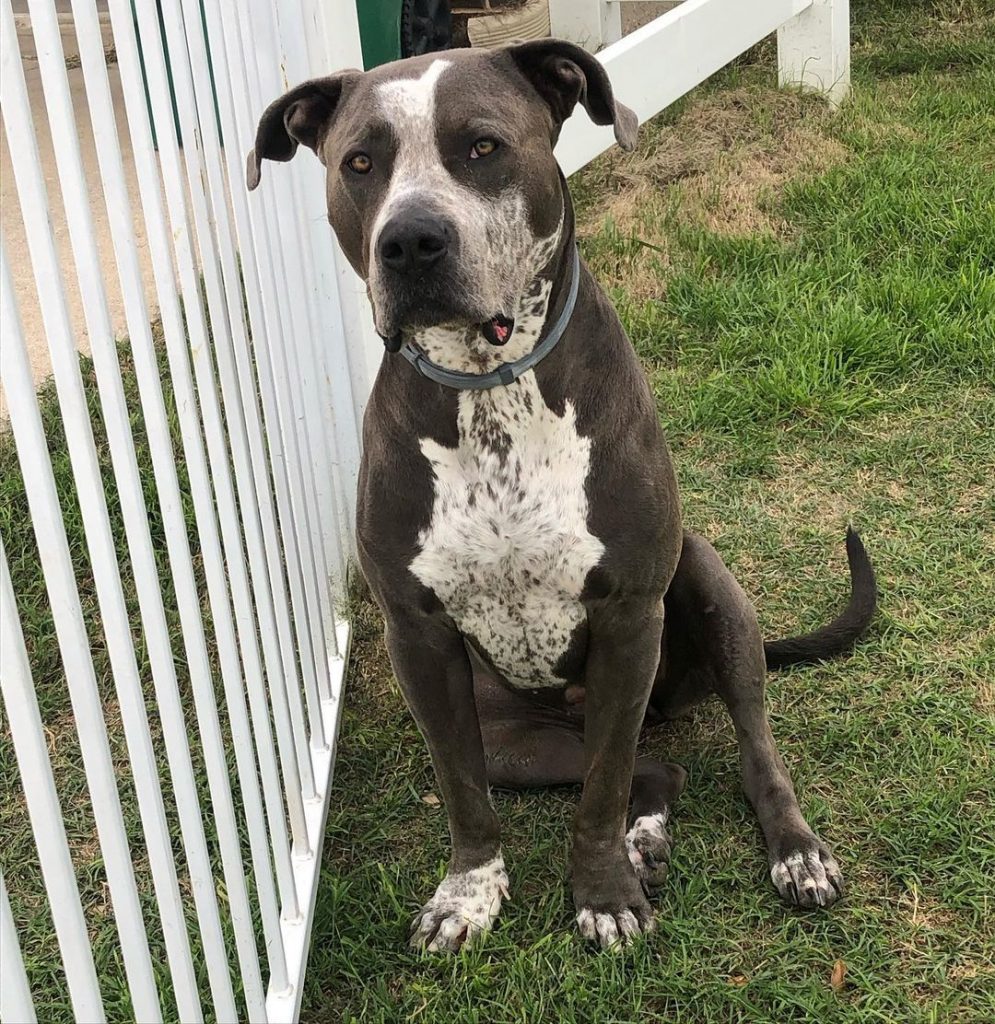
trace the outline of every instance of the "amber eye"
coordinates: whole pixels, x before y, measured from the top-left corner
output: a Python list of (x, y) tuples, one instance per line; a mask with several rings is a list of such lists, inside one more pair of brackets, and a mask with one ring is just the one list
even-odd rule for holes
[(486, 137), (477, 140), (471, 148), (470, 155), (470, 159), (477, 159), (490, 155), (498, 148), (498, 144), (496, 140)]
[(357, 153), (347, 160), (348, 167), (357, 174), (368, 174), (372, 169), (372, 160), (366, 153)]

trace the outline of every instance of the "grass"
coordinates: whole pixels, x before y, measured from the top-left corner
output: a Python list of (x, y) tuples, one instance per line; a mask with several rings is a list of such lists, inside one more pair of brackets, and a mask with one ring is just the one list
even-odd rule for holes
[[(441, 877), (447, 854), (445, 812), (427, 797), (436, 788), (426, 752), (391, 677), (375, 609), (357, 596), (353, 657), (303, 1011), (305, 1021), (510, 1023), (665, 1021), (989, 1022), (995, 1018), (995, 268), (995, 13), (991, 0), (854, 0), (854, 98), (834, 117), (818, 100), (772, 90), (772, 45), (763, 44), (646, 127), (636, 154), (611, 153), (574, 179), (584, 253), (616, 303), (649, 374), (678, 467), (687, 522), (713, 540), (755, 601), (768, 636), (808, 628), (830, 617), (844, 593), (843, 529), (851, 519), (860, 528), (880, 574), (881, 612), (870, 635), (845, 661), (774, 674), (769, 691), (774, 728), (810, 822), (832, 843), (848, 874), (848, 898), (830, 912), (809, 914), (783, 908), (769, 885), (760, 834), (740, 792), (735, 741), (726, 715), (715, 704), (645, 737), (646, 749), (687, 765), (692, 779), (674, 814), (675, 860), (658, 904), (658, 931), (624, 957), (594, 954), (575, 937), (565, 867), (576, 789), (496, 795), (514, 897), (488, 941), (454, 959), (417, 956), (405, 948), (407, 920)], [(9, 437), (0, 436), (0, 517), (52, 747), (111, 1020), (127, 1020), (130, 1009), (71, 724), (61, 668)], [(68, 1019), (53, 936), (18, 792), (8, 734), (0, 729), (0, 855), (43, 1019)], [(111, 685), (66, 453), (50, 389), (42, 401), (101, 680), (111, 706)], [(112, 483), (107, 479), (117, 537), (122, 534)], [(114, 751), (125, 775), (126, 756), (118, 733)]]

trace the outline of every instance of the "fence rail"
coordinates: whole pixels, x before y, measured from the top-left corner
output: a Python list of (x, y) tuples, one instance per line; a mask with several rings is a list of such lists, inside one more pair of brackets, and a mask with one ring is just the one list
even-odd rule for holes
[[(848, 0), (687, 0), (598, 54), (610, 74), (614, 90), (637, 114), (641, 122), (658, 113), (736, 57), (776, 30), (778, 41), (779, 84), (786, 87), (796, 87), (823, 93), (834, 105), (842, 101), (849, 88), (849, 33)], [(593, 126), (579, 117), (566, 122), (557, 147), (557, 157), (566, 174), (574, 173), (614, 143), (611, 128)], [(585, 0), (577, 7), (593, 9), (604, 6), (604, 0)], [(659, 74), (648, 73), (648, 69), (661, 69)]]
[[(361, 418), (378, 360), (363, 288), (334, 244), (325, 220), (323, 171), (316, 161), (296, 160), (250, 198), (243, 187), (243, 160), (266, 102), (299, 80), (362, 61), (353, 0), (108, 0), (116, 66), (111, 75), (96, 0), (72, 0), (80, 67), (67, 67), (55, 0), (27, 0), (38, 68), (21, 59), (11, 0), (0, 0), (2, 119), (25, 238), (23, 250), (0, 239), (0, 376), (8, 421), (0, 436), (16, 448), (17, 503), (0, 518), (0, 675), (4, 715), (0, 760), (2, 822), (26, 813), (35, 839), (28, 858), (0, 846), (0, 1017), (4, 1021), (123, 1018), (274, 1022), (297, 1020), (315, 903), (349, 639), (342, 601), (351, 557)], [(847, 87), (846, 0), (689, 0), (601, 53), (619, 95), (644, 121), (768, 33), (778, 31), (781, 83), (817, 88), (838, 102)], [(612, 134), (577, 117), (565, 129), (557, 152), (568, 174), (607, 148)], [(26, 327), (14, 270), (29, 264), (41, 323)], [(28, 350), (43, 336), (55, 394), (40, 400)], [(574, 13), (609, 30), (616, 16), (602, 0), (583, 0)], [(82, 308), (93, 363), (80, 363), (72, 297)], [(58, 655), (40, 656), (38, 633), (50, 619)], [(37, 965), (55, 940), (63, 973)], [(121, 299), (126, 339), (117, 336), (110, 298)], [(63, 209), (69, 256), (52, 224), (58, 208)], [(97, 162), (88, 169), (80, 143), (92, 136)], [(108, 892), (102, 922), (94, 920), (102, 882)]]

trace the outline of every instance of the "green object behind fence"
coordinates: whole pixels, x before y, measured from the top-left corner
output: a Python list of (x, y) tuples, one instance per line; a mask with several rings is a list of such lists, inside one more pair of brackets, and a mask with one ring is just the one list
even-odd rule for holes
[(401, 0), (357, 0), (357, 9), (364, 65), (367, 69), (401, 58), (401, 27), (402, 5)]

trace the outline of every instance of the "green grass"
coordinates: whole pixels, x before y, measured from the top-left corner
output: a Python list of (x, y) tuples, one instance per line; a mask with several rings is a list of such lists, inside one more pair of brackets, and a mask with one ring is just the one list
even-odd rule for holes
[[(770, 46), (729, 70), (646, 129), (640, 154), (605, 158), (576, 181), (586, 257), (611, 294), (648, 369), (678, 466), (687, 521), (713, 539), (754, 599), (771, 637), (824, 622), (844, 596), (843, 529), (849, 519), (860, 527), (879, 571), (882, 610), (869, 637), (848, 660), (772, 675), (769, 694), (774, 727), (809, 818), (840, 854), (850, 883), (846, 900), (828, 913), (803, 913), (782, 907), (769, 884), (760, 833), (740, 791), (736, 746), (728, 718), (717, 704), (647, 736), (645, 748), (687, 765), (692, 779), (675, 813), (676, 860), (658, 903), (658, 932), (624, 957), (594, 954), (574, 936), (565, 868), (576, 789), (497, 795), (513, 897), (485, 945), (454, 960), (411, 954), (405, 947), (407, 920), (440, 879), (448, 852), (444, 811), (420, 799), (436, 788), (426, 753), (390, 675), (376, 610), (361, 602), (305, 1003), (307, 1020), (509, 1022), (750, 1021), (992, 1021), (995, 1012), (995, 524), (995, 17), (985, 4), (857, 4), (853, 100), (834, 118), (817, 102), (771, 91)], [(725, 200), (726, 175), (782, 156), (798, 123), (830, 153), (816, 172), (783, 175), (755, 201), (775, 230), (713, 230), (708, 218)], [(734, 136), (725, 150), (696, 158), (694, 129), (732, 103), (745, 107), (752, 149), (743, 155)], [(650, 191), (621, 219), (610, 212), (669, 139), (682, 156), (673, 172), (654, 166)], [(837, 959), (848, 969), (840, 992), (829, 983)]]
[[(859, 526), (879, 572), (881, 611), (867, 639), (845, 661), (772, 675), (769, 690), (773, 725), (810, 821), (834, 847), (847, 873), (848, 897), (830, 912), (807, 914), (782, 907), (768, 882), (763, 842), (741, 792), (732, 726), (716, 704), (646, 736), (645, 748), (688, 766), (691, 781), (674, 814), (675, 859), (658, 904), (658, 931), (623, 957), (594, 953), (575, 936), (565, 868), (576, 789), (497, 795), (513, 896), (486, 942), (454, 959), (412, 954), (405, 945), (408, 920), (442, 875), (448, 851), (444, 810), (422, 799), (436, 788), (427, 755), (390, 673), (376, 610), (357, 596), (352, 662), (304, 1002), (304, 1020), (481, 1024), (790, 1021), (987, 1023), (995, 1019), (995, 252), (995, 7), (990, 0), (854, 2), (854, 95), (833, 117), (819, 101), (772, 90), (772, 46), (766, 42), (645, 128), (638, 154), (609, 154), (574, 180), (585, 256), (611, 293), (649, 374), (678, 466), (686, 521), (712, 539), (755, 601), (768, 636), (809, 628), (830, 617), (844, 595), (843, 529), (849, 520)], [(10, 439), (0, 434), (0, 527), (12, 566), (111, 1019), (126, 1020), (130, 1011), (53, 631)], [(54, 941), (5, 729), (0, 729), (0, 855), (43, 1019), (67, 1020)], [(52, 389), (42, 400), (102, 688), (111, 704), (111, 681)], [(114, 736), (128, 822), (138, 829), (120, 734)], [(847, 965), (841, 990), (829, 984), (837, 960)], [(116, 535), (122, 533), (113, 485), (107, 478)], [(162, 524), (153, 516), (153, 538), (161, 548)]]

